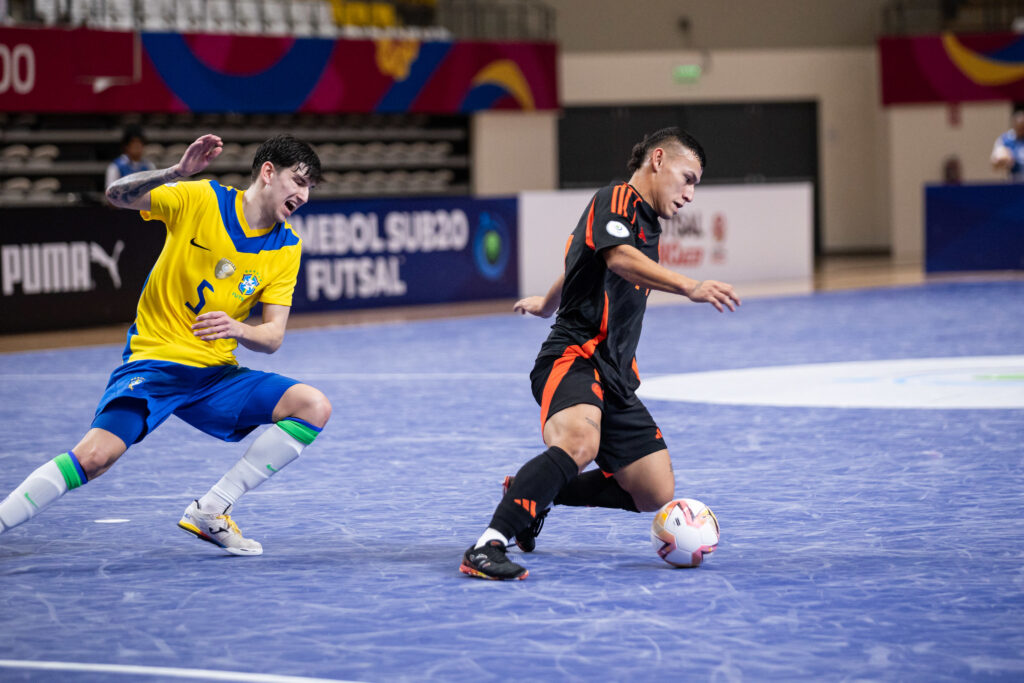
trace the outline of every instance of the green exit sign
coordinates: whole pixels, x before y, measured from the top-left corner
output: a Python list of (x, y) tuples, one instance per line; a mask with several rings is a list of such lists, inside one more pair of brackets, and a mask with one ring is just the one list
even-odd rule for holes
[(672, 74), (673, 80), (678, 83), (693, 83), (698, 81), (702, 74), (702, 67), (698, 64), (684, 64), (673, 67)]

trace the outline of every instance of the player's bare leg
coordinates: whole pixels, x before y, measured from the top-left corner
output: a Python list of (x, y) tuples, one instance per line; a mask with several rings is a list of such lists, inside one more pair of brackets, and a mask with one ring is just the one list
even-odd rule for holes
[(673, 499), (675, 492), (675, 481), (670, 456), (667, 448), (648, 455), (622, 468), (614, 474), (614, 478), (623, 489), (630, 494), (638, 510), (644, 512), (656, 511)]
[(576, 463), (581, 471), (595, 459), (600, 445), (601, 411), (597, 406), (589, 404), (578, 404), (562, 410), (550, 416), (544, 426), (543, 438), (546, 445), (559, 447), (567, 453)]
[(127, 450), (127, 446), (121, 438), (105, 429), (97, 428), (91, 428), (73, 449), (89, 480), (94, 479), (109, 470), (113, 465)]
[(273, 412), (273, 421), (277, 422), (288, 417), (297, 417), (322, 429), (327, 424), (332, 412), (332, 406), (324, 394), (312, 386), (305, 384), (296, 384), (289, 388), (280, 399)]

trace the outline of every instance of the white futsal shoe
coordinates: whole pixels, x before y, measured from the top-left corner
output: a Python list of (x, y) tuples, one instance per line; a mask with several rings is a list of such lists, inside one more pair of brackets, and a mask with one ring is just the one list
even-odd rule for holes
[(228, 506), (222, 513), (204, 512), (199, 509), (198, 501), (194, 500), (187, 508), (178, 524), (179, 527), (200, 539), (216, 545), (224, 549), (228, 553), (236, 555), (261, 555), (263, 551), (260, 543), (254, 540), (245, 538), (229, 515), (232, 506)]

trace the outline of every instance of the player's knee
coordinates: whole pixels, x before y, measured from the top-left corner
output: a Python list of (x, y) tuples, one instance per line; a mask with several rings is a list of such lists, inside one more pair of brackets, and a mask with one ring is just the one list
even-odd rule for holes
[(292, 387), (282, 400), (282, 405), (279, 405), (280, 415), (275, 410), (275, 422), (288, 417), (296, 417), (320, 428), (324, 427), (332, 415), (332, 407), (330, 401), (322, 392), (315, 388), (304, 384), (300, 384)]
[(72, 451), (87, 478), (91, 480), (107, 471), (127, 449), (127, 444), (117, 435), (102, 428), (94, 427), (76, 444)]
[(581, 470), (594, 460), (597, 456), (599, 445), (599, 438), (589, 434), (571, 432), (563, 436), (559, 443), (552, 444), (561, 448), (573, 459)]
[(332, 406), (328, 398), (323, 393), (316, 389), (311, 387), (311, 392), (307, 407), (310, 417), (306, 420), (322, 428), (330, 419), (332, 412)]
[(120, 454), (116, 454), (95, 444), (84, 445), (80, 444), (73, 451), (87, 478), (92, 480), (106, 472), (116, 461)]

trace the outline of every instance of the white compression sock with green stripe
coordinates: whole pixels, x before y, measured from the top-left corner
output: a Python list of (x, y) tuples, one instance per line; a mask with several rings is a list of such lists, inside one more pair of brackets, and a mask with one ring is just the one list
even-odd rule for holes
[(0, 504), (0, 533), (19, 525), (33, 517), (68, 491), (83, 485), (88, 481), (85, 474), (73, 453), (69, 451), (48, 462), (35, 470)]
[(198, 501), (200, 510), (221, 512), (236, 502), (240, 496), (261, 484), (298, 457), (307, 445), (313, 442), (321, 430), (307, 422), (296, 418), (285, 418), (263, 432), (252, 444), (243, 457)]

